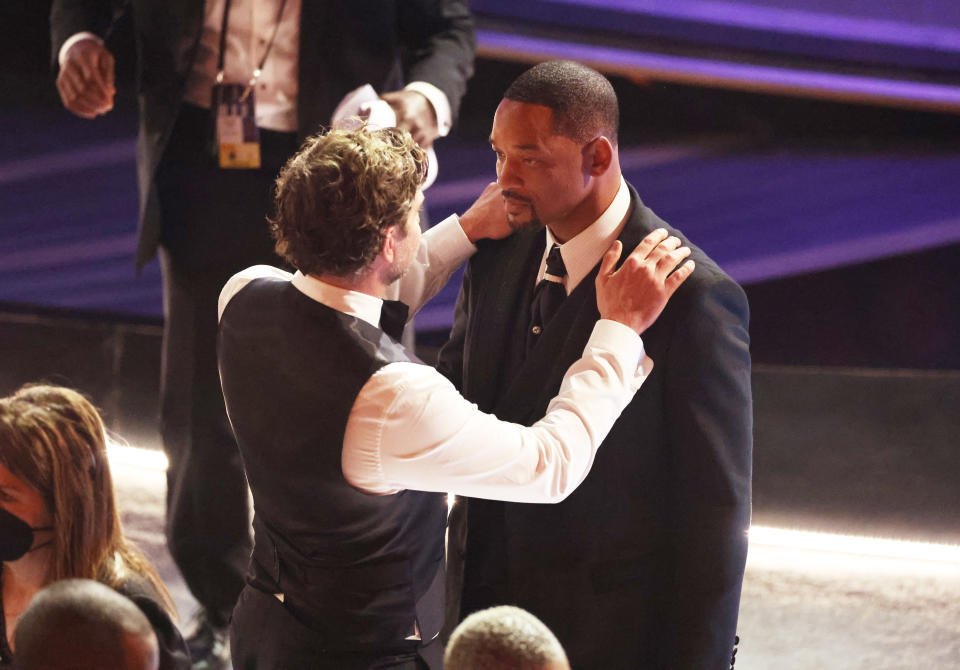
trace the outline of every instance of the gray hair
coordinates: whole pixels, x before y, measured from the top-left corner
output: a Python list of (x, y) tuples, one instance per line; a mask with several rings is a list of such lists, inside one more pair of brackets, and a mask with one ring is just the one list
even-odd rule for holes
[(522, 609), (511, 606), (498, 606), (471, 614), (460, 623), (451, 635), (444, 658), (444, 670), (541, 670), (550, 664), (559, 663), (563, 667), (569, 667), (562, 646), (550, 630), (537, 617)]

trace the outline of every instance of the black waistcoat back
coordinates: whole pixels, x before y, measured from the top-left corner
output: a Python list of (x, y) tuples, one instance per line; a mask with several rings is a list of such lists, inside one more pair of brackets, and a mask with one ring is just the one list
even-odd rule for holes
[(227, 407), (253, 495), (255, 547), (248, 579), (253, 586), (267, 593), (284, 593), (286, 609), (320, 635), (329, 649), (410, 648), (415, 623), (424, 643), (432, 639), (441, 628), (443, 608), (443, 543), (446, 520), (445, 495), (406, 490), (390, 496), (369, 495), (350, 486), (341, 472), (341, 451), (348, 416), (359, 391), (372, 375), (387, 363), (417, 360), (379, 329), (308, 298), (287, 281), (263, 278), (252, 281), (232, 298), (221, 319), (218, 341), (219, 368)]

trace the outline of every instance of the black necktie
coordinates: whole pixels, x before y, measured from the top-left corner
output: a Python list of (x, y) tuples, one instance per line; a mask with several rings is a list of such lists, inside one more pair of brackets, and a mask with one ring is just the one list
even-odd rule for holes
[(409, 309), (408, 305), (400, 301), (388, 300), (383, 300), (380, 319), (380, 328), (389, 336), (398, 341), (400, 340), (407, 320)]
[(566, 291), (562, 282), (567, 273), (562, 258), (559, 245), (554, 244), (548, 254), (544, 278), (536, 286), (531, 305), (531, 319), (527, 339), (527, 350), (531, 350), (538, 340), (541, 332), (555, 313), (566, 296)]

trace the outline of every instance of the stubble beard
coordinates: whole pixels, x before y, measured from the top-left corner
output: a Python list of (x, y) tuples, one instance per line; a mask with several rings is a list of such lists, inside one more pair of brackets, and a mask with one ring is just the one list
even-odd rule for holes
[(507, 213), (507, 222), (513, 232), (520, 232), (529, 231), (534, 232), (543, 228), (543, 225), (533, 205), (529, 200), (516, 198), (527, 205), (529, 212), (528, 218), (522, 219), (514, 214)]
[(400, 280), (407, 272), (411, 264), (412, 259), (404, 259), (395, 261), (388, 267), (386, 277), (388, 285), (391, 285)]

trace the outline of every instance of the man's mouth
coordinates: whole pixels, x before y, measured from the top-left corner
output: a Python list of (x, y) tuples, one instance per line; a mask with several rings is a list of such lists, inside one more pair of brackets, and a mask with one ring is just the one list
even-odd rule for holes
[(510, 204), (518, 204), (520, 203), (529, 205), (533, 202), (529, 199), (519, 195), (513, 192), (507, 191), (502, 192), (502, 198)]

